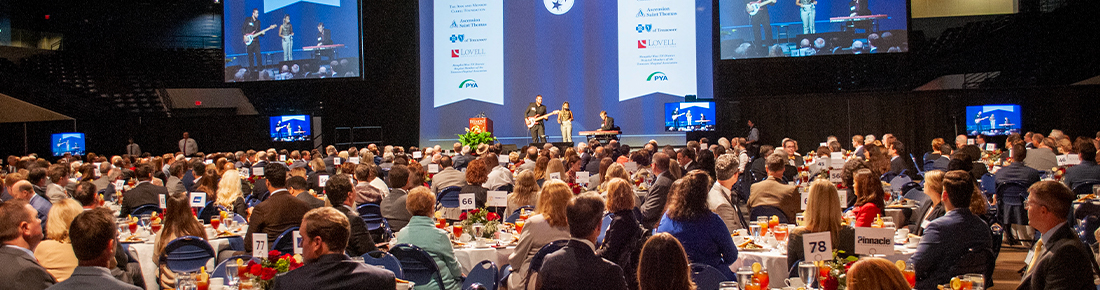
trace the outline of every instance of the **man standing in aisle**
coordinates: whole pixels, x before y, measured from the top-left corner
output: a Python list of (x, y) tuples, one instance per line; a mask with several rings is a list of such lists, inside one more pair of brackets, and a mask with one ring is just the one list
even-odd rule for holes
[(758, 129), (754, 125), (753, 121), (747, 119), (747, 125), (749, 126), (749, 130), (747, 135), (745, 139), (746, 140), (745, 145), (747, 150), (751, 156), (749, 156), (754, 158), (758, 155), (760, 146), (759, 141), (760, 137), (760, 133)]
[(183, 132), (183, 138), (178, 143), (180, 151), (186, 156), (190, 157), (194, 155), (198, 152), (196, 140), (189, 138), (189, 132)]
[(139, 145), (135, 143), (134, 142), (133, 138), (129, 138), (128, 140), (129, 144), (126, 147), (126, 151), (128, 155), (135, 157), (140, 157), (141, 155), (141, 150)]

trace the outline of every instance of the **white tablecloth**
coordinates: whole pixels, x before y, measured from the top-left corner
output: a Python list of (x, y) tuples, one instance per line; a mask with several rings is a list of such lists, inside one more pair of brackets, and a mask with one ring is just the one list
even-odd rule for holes
[[(153, 260), (153, 255), (155, 236), (148, 236), (149, 242), (143, 243), (133, 243), (125, 244), (128, 248), (130, 255), (136, 259), (140, 265), (147, 290), (153, 290), (160, 289), (157, 279), (158, 270), (156, 264)], [(216, 255), (223, 250), (229, 249), (230, 245), (227, 239), (213, 239), (208, 241)], [(213, 271), (216, 265), (216, 259), (212, 259), (206, 266), (209, 271)], [(240, 228), (239, 234), (243, 235), (247, 229), (247, 225)], [(213, 232), (208, 231), (208, 236)]]
[[(769, 288), (782, 288), (786, 286), (783, 280), (789, 277), (789, 270), (787, 267), (787, 255), (781, 253), (777, 250), (763, 252), (757, 252), (739, 251), (737, 261), (730, 265), (730, 268), (735, 274), (741, 266), (751, 265), (755, 262), (759, 262), (769, 274)], [(906, 248), (905, 246), (895, 245), (895, 252), (889, 255), (882, 257), (890, 261), (904, 260), (908, 261), (909, 257), (913, 255), (916, 249)]]
[(508, 258), (514, 251), (516, 247), (508, 247), (499, 249), (491, 247), (485, 248), (463, 247), (463, 248), (454, 248), (455, 257), (461, 266), (463, 274), (467, 274), (479, 263), (485, 260), (489, 260), (494, 262), (498, 268), (498, 269), (508, 264)]

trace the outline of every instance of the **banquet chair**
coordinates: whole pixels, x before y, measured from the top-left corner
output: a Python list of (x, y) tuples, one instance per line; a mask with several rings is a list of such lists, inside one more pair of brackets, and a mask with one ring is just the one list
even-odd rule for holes
[(499, 274), (496, 266), (492, 261), (486, 260), (475, 265), (467, 275), (461, 288), (466, 290), (473, 289), (479, 289), (478, 286), (487, 290), (497, 290), (497, 283)]
[(1080, 202), (1074, 201), (1071, 207), (1072, 211), (1071, 213), (1072, 217), (1071, 221), (1075, 222), (1074, 230), (1085, 245), (1093, 245), (1097, 243), (1094, 233), (1100, 226), (1100, 203), (1095, 203), (1090, 201)]
[(383, 239), (386, 240), (392, 238), (392, 231), (386, 219), (381, 215), (380, 205), (368, 203), (360, 205), (357, 209), (357, 211), (367, 226), (368, 231), (374, 232), (381, 228), (384, 229), (384, 234)]
[(174, 239), (165, 246), (163, 255), (159, 258), (161, 263), (167, 267), (171, 271), (179, 273), (186, 273), (198, 271), (201, 267), (206, 266), (208, 262), (215, 257), (214, 250), (207, 241), (199, 237), (191, 236), (185, 236)]
[(282, 253), (293, 253), (293, 232), (299, 230), (299, 227), (290, 227), (282, 232), (275, 240), (272, 246), (272, 250), (276, 250)]
[(1075, 195), (1082, 195), (1093, 194), (1093, 185), (1100, 185), (1100, 181), (1096, 180), (1088, 180), (1083, 183), (1073, 187), (1072, 190)]
[(511, 193), (514, 189), (514, 185), (510, 184), (506, 184), (500, 186), (493, 190), (498, 191), (503, 191)]
[(521, 212), (521, 210), (525, 210), (529, 212), (533, 212), (534, 211), (534, 207), (529, 205), (525, 205), (514, 211), (505, 219), (506, 224), (507, 223), (515, 223), (516, 219), (517, 221), (520, 216)]
[(1012, 229), (1011, 225), (1028, 225), (1028, 219), (1026, 211), (1024, 208), (1024, 202), (1028, 196), (1027, 185), (1021, 182), (1010, 181), (1001, 183), (996, 185), (995, 190), (997, 197), (998, 216), (996, 219), (1009, 234), (1009, 244), (1015, 244), (1017, 235), (1012, 234)]
[(715, 290), (719, 289), (719, 283), (727, 280), (727, 278), (720, 272), (716, 269), (708, 265), (699, 263), (692, 263), (690, 265), (692, 277), (692, 281), (696, 284), (698, 290)]
[(750, 209), (749, 220), (754, 221), (760, 216), (768, 217), (773, 216), (778, 216), (779, 222), (785, 224), (789, 221), (784, 212), (778, 208), (773, 206), (757, 206)]
[(444, 208), (458, 208), (460, 205), (459, 200), (459, 196), (461, 188), (457, 186), (452, 186), (441, 189), (437, 197), (438, 203)]
[(988, 199), (992, 197), (997, 191), (996, 178), (993, 174), (987, 173), (980, 177), (980, 189), (983, 195)]
[(967, 253), (964, 254), (957, 259), (955, 265), (952, 265), (952, 276), (958, 276), (966, 274), (980, 274), (984, 276), (987, 286), (993, 281), (987, 275), (987, 269), (995, 265), (995, 259), (991, 248), (986, 247), (981, 249), (970, 248)]
[(595, 244), (596, 248), (599, 248), (605, 238), (606, 234), (611, 222), (612, 222), (614, 213), (608, 213), (603, 216), (600, 228), (600, 233)]
[(401, 266), (400, 261), (391, 254), (380, 250), (376, 250), (362, 255), (365, 263), (369, 265), (380, 266), (394, 273), (396, 278), (400, 279), (404, 279), (404, 277)]
[(531, 258), (529, 267), (526, 276), (523, 281), (525, 282), (524, 289), (528, 288), (527, 286), (534, 282), (536, 277), (533, 276), (540, 270), (544, 258), (551, 253), (555, 252), (568, 244), (569, 240), (568, 239), (564, 239), (551, 242), (545, 245)]
[(138, 217), (144, 214), (149, 214), (154, 212), (160, 214), (162, 211), (157, 204), (146, 204), (137, 207), (131, 212), (130, 216)]
[(497, 284), (499, 288), (504, 289), (509, 289), (507, 283), (508, 279), (512, 272), (512, 265), (506, 265), (501, 267), (499, 271)]
[(244, 266), (247, 267), (249, 261), (255, 261), (256, 259), (249, 255), (240, 255), (231, 257), (220, 263), (214, 268), (210, 274), (210, 278), (228, 278), (226, 272), (227, 265), (231, 263), (235, 264), (237, 259), (242, 259), (244, 262)]
[[(918, 174), (919, 175), (923, 177), (924, 173), (926, 170), (921, 166), (915, 166)], [(910, 158), (913, 162), (914, 165), (919, 164), (920, 164), (912, 153), (909, 153)]]
[(424, 285), (434, 279), (441, 290), (446, 290), (437, 266), (433, 258), (425, 251), (415, 245), (407, 244), (397, 244), (388, 252), (399, 260), (405, 280), (411, 281), (419, 285)]

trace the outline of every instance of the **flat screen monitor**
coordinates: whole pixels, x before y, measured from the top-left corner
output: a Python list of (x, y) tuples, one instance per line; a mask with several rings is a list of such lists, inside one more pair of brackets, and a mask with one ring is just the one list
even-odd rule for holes
[(675, 103), (665, 103), (664, 115), (665, 131), (672, 132), (715, 131), (715, 102), (675, 102)]
[(310, 116), (306, 115), (286, 115), (282, 116), (274, 116), (269, 118), (269, 130), (271, 140), (275, 142), (286, 142), (307, 141), (311, 140), (311, 127)]
[(84, 155), (85, 149), (85, 133), (59, 133), (57, 134), (52, 134), (51, 137), (52, 150), (53, 156), (61, 156), (67, 153), (74, 155)]
[(226, 0), (223, 9), (223, 26), (225, 61), (225, 82), (231, 82), (356, 77), (360, 74), (361, 38), (359, 0)]
[(968, 135), (1008, 135), (1012, 133), (1019, 133), (1022, 127), (1021, 108), (1019, 105), (1011, 104), (967, 106), (966, 111), (967, 129)]
[[(598, 130), (603, 123), (599, 113), (605, 110), (621, 130), (621, 142), (640, 144), (652, 139), (664, 143), (683, 142), (684, 132), (665, 132), (660, 104), (691, 99), (713, 99), (714, 16), (715, 0), (610, 0), (588, 1), (566, 0), (419, 0), (420, 144), (452, 144), (470, 123), (468, 119), (480, 113), (494, 121), (494, 135), (504, 144), (527, 144), (534, 141), (523, 118), (562, 110), (568, 101), (572, 119), (564, 134), (557, 115), (549, 115), (540, 127), (549, 142), (560, 142), (568, 133), (574, 142), (583, 141), (582, 132)], [(529, 108), (540, 94), (544, 108)]]
[(719, 20), (718, 31), (721, 59), (739, 59), (777, 57), (798, 57), (828, 55), (874, 54), (902, 52), (908, 51), (908, 0), (719, 0), (718, 16)]

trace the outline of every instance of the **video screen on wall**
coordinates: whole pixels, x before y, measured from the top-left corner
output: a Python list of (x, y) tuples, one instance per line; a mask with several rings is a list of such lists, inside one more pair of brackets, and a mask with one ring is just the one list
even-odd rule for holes
[(541, 128), (550, 142), (561, 142), (567, 134), (575, 141), (584, 141), (579, 132), (599, 129), (603, 123), (599, 113), (604, 110), (621, 129), (623, 142), (641, 143), (654, 139), (660, 142), (683, 142), (684, 133), (664, 131), (663, 107), (655, 104), (684, 101), (686, 96), (696, 96), (701, 99), (713, 99), (713, 0), (655, 1), (621, 0), (591, 1), (562, 0), (513, 1), (497, 0), (419, 0), (421, 80), (420, 144), (449, 144), (470, 125), (468, 119), (481, 113), (495, 122), (494, 135), (505, 144), (529, 144), (531, 134), (523, 118), (544, 109), (528, 107), (541, 95), (546, 115), (561, 111), (567, 101), (572, 117), (571, 126), (559, 125), (559, 115), (549, 115)]
[(998, 105), (966, 106), (967, 125), (966, 128), (969, 135), (1008, 135), (1012, 133), (1019, 133), (1022, 128), (1022, 122), (1020, 109), (1020, 105), (1010, 104), (1002, 104)]
[(85, 135), (82, 133), (60, 133), (56, 134), (51, 134), (51, 140), (53, 156), (61, 156), (67, 153), (74, 155), (84, 155), (85, 149)]
[(226, 0), (224, 4), (223, 27), (225, 59), (225, 82), (232, 82), (357, 77), (360, 73), (360, 50), (361, 44), (359, 0)]
[(718, 0), (720, 55), (721, 59), (739, 59), (773, 57), (800, 57), (807, 56), (891, 53), (908, 51), (908, 0)]
[(283, 116), (274, 116), (269, 118), (269, 131), (272, 142), (286, 142), (307, 141), (311, 140), (311, 129), (310, 116), (306, 115), (287, 115)]
[(664, 113), (665, 131), (674, 132), (715, 131), (715, 102), (678, 102), (676, 103), (666, 103)]

